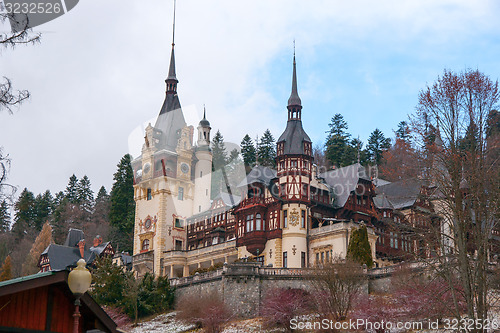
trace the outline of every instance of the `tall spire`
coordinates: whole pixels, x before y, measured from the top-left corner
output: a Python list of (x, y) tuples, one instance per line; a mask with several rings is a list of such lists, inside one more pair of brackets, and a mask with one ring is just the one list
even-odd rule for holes
[(176, 1), (174, 0), (173, 22), (172, 48), (171, 53), (170, 63), (168, 75), (167, 79), (165, 81), (167, 85), (167, 93), (174, 93), (176, 92), (176, 88), (178, 81), (176, 77), (175, 62), (174, 48), (175, 44), (175, 17)]
[(297, 83), (296, 67), (295, 50), (295, 40), (294, 43), (294, 47), (293, 64), (292, 85), (292, 89), (291, 94), (288, 100), (288, 120), (301, 120), (301, 111), (302, 107), (301, 104), (301, 100), (298, 94)]

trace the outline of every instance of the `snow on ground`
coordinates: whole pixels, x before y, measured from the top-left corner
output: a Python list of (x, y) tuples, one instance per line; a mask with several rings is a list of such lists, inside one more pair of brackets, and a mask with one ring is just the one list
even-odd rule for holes
[(148, 321), (140, 323), (129, 332), (134, 333), (166, 333), (164, 332), (173, 333), (179, 333), (191, 331), (195, 328), (195, 325), (190, 324), (186, 324), (180, 321), (175, 318), (176, 314), (174, 311), (169, 313), (159, 315), (152, 319)]
[[(169, 332), (167, 333), (199, 332), (204, 331), (200, 329), (195, 329), (195, 325), (186, 324), (181, 321), (176, 319), (176, 312), (170, 312), (170, 313), (159, 315), (152, 319), (138, 324), (138, 326), (130, 330), (130, 333), (162, 333)], [(226, 324), (222, 333), (272, 333), (283, 332), (279, 329), (265, 330), (262, 327), (262, 320), (258, 318), (253, 319), (233, 321)]]

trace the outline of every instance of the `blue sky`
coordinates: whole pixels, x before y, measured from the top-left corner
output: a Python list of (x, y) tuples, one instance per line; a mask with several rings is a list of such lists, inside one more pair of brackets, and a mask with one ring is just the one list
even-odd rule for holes
[[(347, 1), (313, 0), (238, 1), (228, 0), (177, 0), (176, 59), (180, 101), (195, 126), (205, 106), (214, 131), (220, 129), (227, 141), (239, 143), (246, 132), (254, 138), (268, 127), (277, 138), (286, 126), (286, 104), (290, 92), (294, 38), (296, 43), (299, 94), (302, 99), (304, 127), (315, 144), (323, 144), (331, 117), (340, 112), (348, 123), (350, 133), (364, 141), (376, 127), (392, 138), (396, 125), (414, 111), (420, 89), (435, 81), (445, 68), (457, 71), (470, 67), (479, 69), (495, 80), (500, 77), (500, 1), (447, 0), (437, 1), (369, 0)], [(53, 192), (64, 189), (71, 174), (88, 175), (96, 191), (103, 184), (109, 191), (118, 160), (129, 150), (131, 132), (141, 139), (140, 129), (158, 114), (164, 97), (164, 80), (167, 74), (171, 39), (172, 0), (142, 2), (83, 0), (67, 14), (37, 28), (44, 35), (40, 45), (0, 51), (0, 74), (11, 78), (17, 87), (31, 90), (32, 98), (13, 114), (0, 113), (0, 144), (13, 160), (9, 181), (20, 188), (27, 187), (36, 193), (49, 189)]]

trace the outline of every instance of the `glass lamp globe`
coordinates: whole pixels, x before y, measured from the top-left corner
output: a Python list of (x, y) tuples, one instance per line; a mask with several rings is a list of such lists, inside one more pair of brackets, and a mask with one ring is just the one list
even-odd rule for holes
[(80, 259), (77, 263), (77, 267), (72, 270), (69, 274), (68, 279), (68, 284), (70, 289), (74, 295), (78, 298), (82, 295), (89, 289), (92, 279), (91, 274), (86, 267), (86, 263), (84, 259)]

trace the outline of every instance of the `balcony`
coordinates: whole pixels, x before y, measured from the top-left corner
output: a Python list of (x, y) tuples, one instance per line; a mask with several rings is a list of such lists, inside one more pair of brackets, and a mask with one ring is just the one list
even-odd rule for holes
[(241, 201), (239, 206), (241, 210), (250, 206), (260, 205), (264, 206), (274, 202), (278, 200), (277, 199), (273, 197), (269, 197), (265, 198), (258, 196), (259, 197), (254, 197), (245, 199)]
[(236, 240), (233, 239), (216, 245), (210, 246), (188, 251), (187, 254), (190, 256), (197, 256), (214, 252), (227, 250), (236, 249)]
[(352, 203), (348, 201), (345, 205), (344, 208), (347, 210), (349, 210), (355, 213), (357, 212), (375, 217), (377, 217), (377, 214), (374, 209), (365, 205), (361, 205), (353, 203)]

